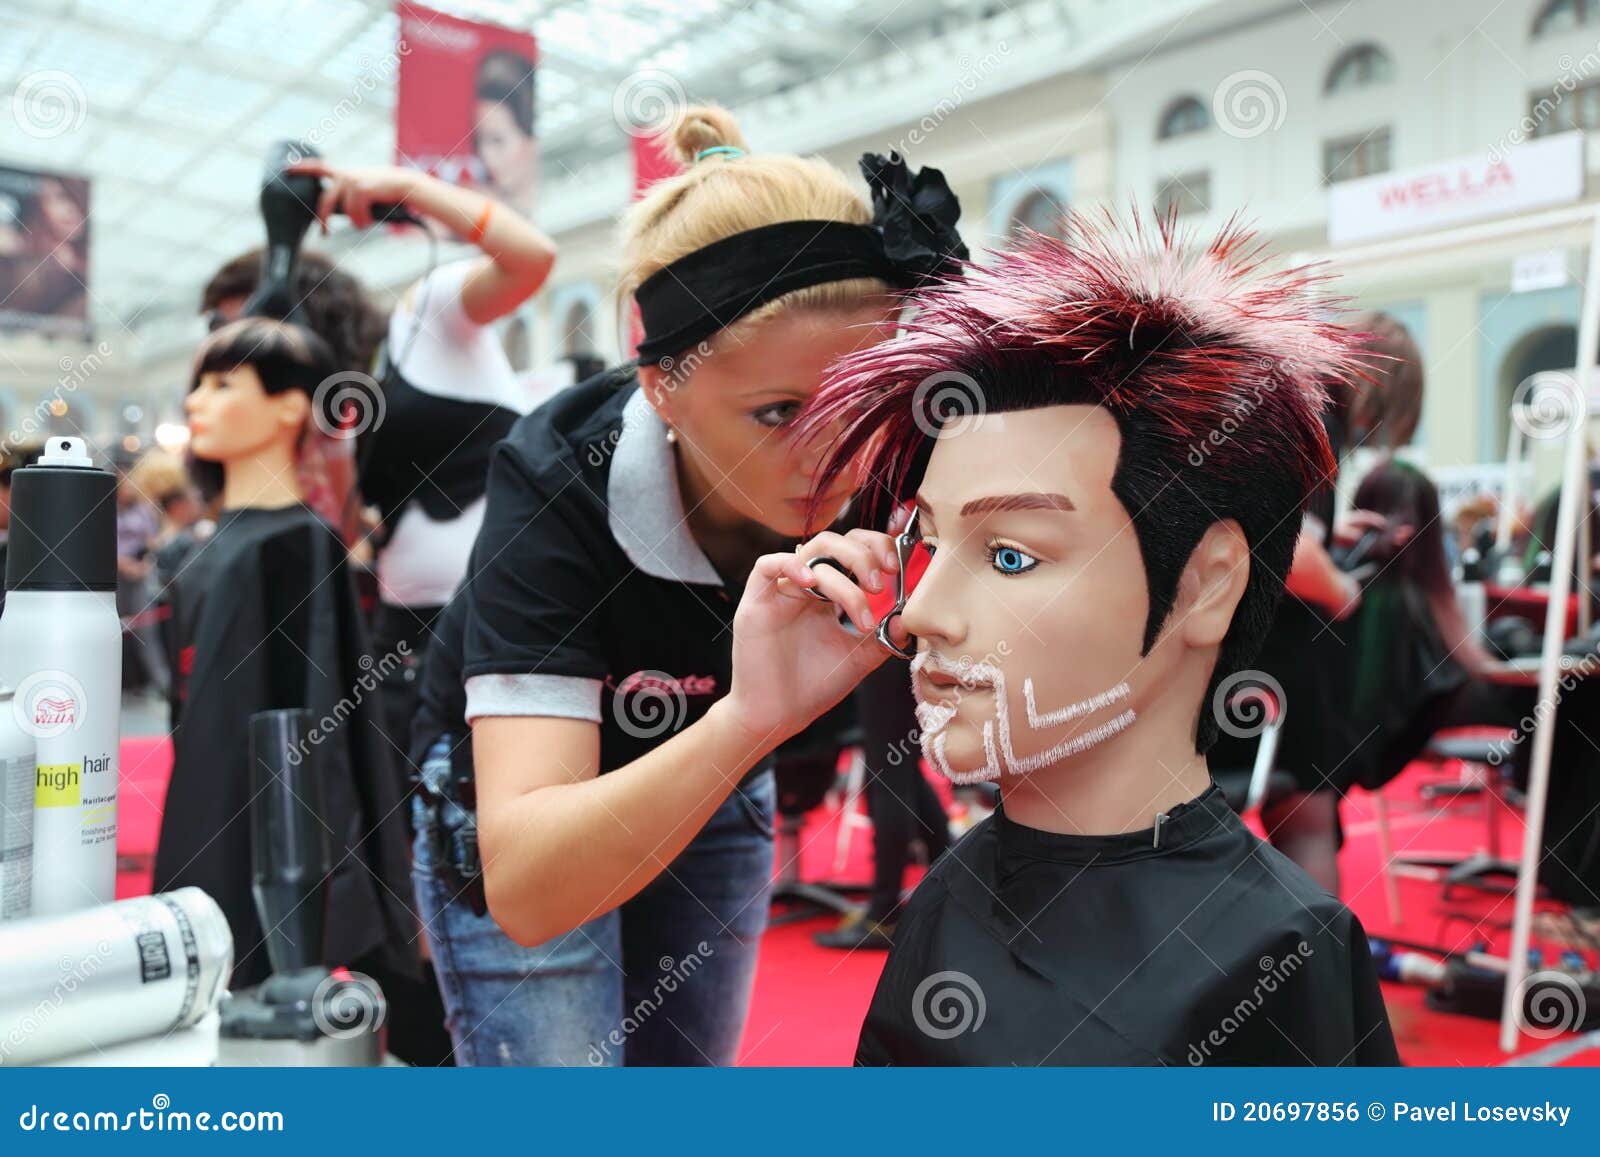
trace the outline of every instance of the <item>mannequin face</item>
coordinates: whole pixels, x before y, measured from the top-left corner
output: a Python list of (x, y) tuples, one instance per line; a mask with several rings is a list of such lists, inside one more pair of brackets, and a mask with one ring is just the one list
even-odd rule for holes
[[(705, 354), (687, 353), (673, 370), (663, 372), (657, 365), (641, 365), (640, 378), (655, 409), (677, 433), (679, 459), (697, 493), (685, 493), (685, 507), (698, 506), (717, 521), (749, 520), (787, 537), (803, 537), (808, 493), (829, 439), (820, 437), (803, 446), (797, 444), (791, 429), (803, 405), (818, 389), (825, 368), (838, 358), (884, 339), (893, 331), (886, 310), (876, 306), (829, 312), (795, 310), (719, 335)], [(824, 502), (820, 530), (840, 514), (852, 490), (843, 485)]]
[(287, 447), (292, 452), (309, 414), (310, 398), (303, 392), (291, 389), (276, 395), (266, 394), (256, 370), (249, 365), (204, 374), (185, 400), (193, 454), (199, 459), (226, 464)]
[[(905, 608), (903, 625), (920, 639), (912, 669), (924, 750), (934, 765), (957, 781), (987, 780), (1055, 765), (1139, 724), (1159, 695), (1194, 695), (1183, 713), (1191, 727), (1203, 684), (1239, 594), (1223, 609), (1212, 589), (1196, 608), (1200, 587), (1229, 582), (1220, 571), (1184, 575), (1174, 611), (1148, 654), (1141, 654), (1149, 604), (1145, 568), (1131, 518), (1111, 488), (1122, 439), (1114, 417), (1100, 406), (1066, 405), (984, 415), (946, 432), (936, 443), (918, 496), (920, 533), (933, 551), (932, 561)], [(1217, 545), (1210, 534), (1195, 555), (1214, 564)], [(1198, 622), (1187, 611), (1203, 611)]]

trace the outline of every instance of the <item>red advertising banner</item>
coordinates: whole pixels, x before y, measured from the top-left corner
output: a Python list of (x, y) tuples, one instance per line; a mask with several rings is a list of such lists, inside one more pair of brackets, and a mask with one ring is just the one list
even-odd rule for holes
[(661, 135), (648, 135), (641, 133), (632, 136), (634, 167), (634, 186), (633, 199), (637, 200), (654, 182), (681, 172), (681, 167), (670, 152), (670, 143)]
[(72, 335), (88, 333), (89, 227), (89, 182), (85, 178), (0, 166), (0, 326), (25, 328)]
[(483, 189), (523, 213), (531, 212), (538, 184), (538, 154), (535, 116), (536, 39), (531, 33), (465, 20), (404, 1), (396, 6), (401, 47), (397, 83), (396, 124), (396, 163), (422, 169), (452, 183)]
[[(634, 186), (632, 200), (638, 200), (650, 186), (660, 180), (677, 174), (682, 168), (670, 151), (669, 143), (662, 134), (631, 133), (634, 168)], [(628, 330), (627, 340), (629, 356), (633, 356), (644, 336), (636, 305), (630, 305), (628, 313)]]

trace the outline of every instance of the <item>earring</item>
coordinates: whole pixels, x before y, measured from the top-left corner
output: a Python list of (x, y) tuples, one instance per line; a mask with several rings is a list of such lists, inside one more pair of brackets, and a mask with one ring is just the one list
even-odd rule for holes
[(668, 427), (666, 434), (666, 439), (669, 444), (675, 444), (678, 439), (676, 430), (674, 428)]

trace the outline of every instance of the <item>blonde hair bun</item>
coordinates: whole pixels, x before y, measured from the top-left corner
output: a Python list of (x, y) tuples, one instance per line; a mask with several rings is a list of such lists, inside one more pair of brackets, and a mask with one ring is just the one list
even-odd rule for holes
[[(625, 213), (620, 223), (621, 259), (618, 282), (620, 306), (645, 280), (675, 261), (726, 238), (761, 227), (793, 221), (829, 221), (863, 225), (872, 222), (872, 208), (856, 182), (824, 160), (773, 153), (750, 153), (733, 114), (717, 105), (690, 105), (669, 134), (670, 149), (685, 166), (682, 172), (655, 182)], [(843, 309), (882, 298), (889, 286), (877, 278), (861, 278), (815, 285), (783, 295), (740, 319), (750, 324), (789, 308)], [(703, 150), (721, 147), (736, 148), (749, 155), (714, 154), (695, 164)]]
[(732, 146), (748, 152), (747, 144), (735, 118), (728, 110), (713, 104), (689, 106), (672, 131), (672, 150), (677, 160), (684, 165), (692, 165), (703, 150), (721, 146)]

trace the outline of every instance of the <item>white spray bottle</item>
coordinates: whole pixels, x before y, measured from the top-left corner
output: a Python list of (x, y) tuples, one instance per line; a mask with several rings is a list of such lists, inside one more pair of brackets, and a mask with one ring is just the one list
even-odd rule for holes
[(116, 478), (95, 467), (82, 438), (51, 436), (38, 463), (13, 472), (4, 614), (0, 618), (0, 681), (14, 689), (11, 705), (17, 724), (35, 738), (32, 910), (34, 916), (56, 915), (111, 902), (115, 897), (118, 769), (121, 693), (121, 632), (116, 606)]

